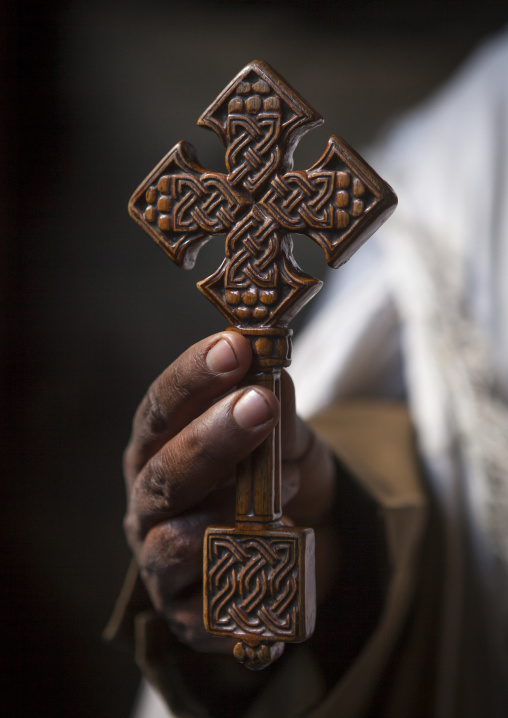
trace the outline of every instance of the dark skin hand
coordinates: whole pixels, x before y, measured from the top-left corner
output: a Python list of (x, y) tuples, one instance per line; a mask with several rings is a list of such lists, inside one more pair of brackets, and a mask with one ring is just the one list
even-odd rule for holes
[(266, 388), (248, 386), (232, 391), (243, 379), (251, 363), (250, 343), (238, 333), (229, 331), (205, 339), (188, 349), (154, 381), (136, 412), (131, 438), (124, 455), (124, 467), (128, 500), (125, 528), (127, 539), (140, 567), (141, 575), (156, 611), (163, 615), (175, 635), (191, 648), (206, 652), (231, 652), (231, 641), (209, 637), (202, 624), (202, 546), (205, 527), (212, 524), (234, 524), (234, 484), (235, 466), (267, 437), (281, 416), (282, 420), (282, 495), (285, 523), (315, 528), (316, 546), (318, 603), (325, 598), (335, 577), (332, 567), (339, 568), (337, 537), (331, 518), (335, 481), (335, 466), (330, 452), (296, 415), (293, 386), (288, 374), (282, 373), (282, 406)]

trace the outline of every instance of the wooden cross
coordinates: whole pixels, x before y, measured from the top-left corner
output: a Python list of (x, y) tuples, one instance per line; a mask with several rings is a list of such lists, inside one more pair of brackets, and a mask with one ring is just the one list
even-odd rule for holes
[[(320, 288), (323, 283), (304, 273), (293, 259), (291, 232), (304, 233), (320, 245), (330, 266), (336, 268), (344, 264), (392, 213), (398, 200), (392, 190), (344, 140), (332, 135), (323, 156), (308, 170), (292, 171), (292, 153), (302, 135), (323, 122), (319, 114), (266, 63), (254, 60), (237, 75), (197, 121), (217, 133), (225, 146), (227, 174), (206, 171), (199, 164), (193, 146), (183, 141), (176, 145), (136, 190), (129, 203), (129, 213), (179, 266), (192, 269), (200, 248), (215, 234), (226, 234), (226, 257), (215, 273), (198, 283), (198, 288), (230, 322), (232, 328), (250, 339), (254, 357), (245, 384), (263, 384), (280, 398), (280, 371), (291, 363), (291, 333), (287, 323)], [(285, 641), (300, 642), (312, 635), (315, 619), (314, 536), (312, 529), (287, 527), (281, 523), (280, 482), (280, 425), (237, 469), (236, 524), (233, 528), (208, 527), (204, 543), (204, 622), (212, 635), (237, 638), (234, 655), (249, 668), (263, 668), (282, 653)]]

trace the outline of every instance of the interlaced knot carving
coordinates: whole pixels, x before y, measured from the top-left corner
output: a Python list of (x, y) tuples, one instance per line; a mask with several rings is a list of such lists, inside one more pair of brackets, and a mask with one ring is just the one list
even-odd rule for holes
[(133, 195), (130, 205), (131, 214), (178, 265), (191, 268), (201, 246), (215, 234), (226, 234), (226, 257), (221, 267), (210, 277), (198, 283), (200, 289), (234, 325), (247, 328), (285, 326), (296, 312), (319, 290), (321, 283), (303, 272), (292, 257), (291, 231), (307, 234), (321, 246), (330, 265), (336, 267), (345, 262), (393, 210), (396, 200), (391, 190), (351, 147), (337, 136), (332, 137), (324, 154), (311, 169), (292, 172), (292, 155), (301, 135), (322, 122), (322, 118), (269, 66), (261, 62), (252, 62), (234, 79), (202, 116), (197, 123), (214, 130), (225, 144), (227, 174), (208, 172), (199, 165), (194, 148), (187, 143), (179, 143), (155, 169)]
[(211, 627), (223, 633), (256, 635), (263, 639), (270, 638), (278, 640), (295, 637), (297, 609), (296, 601), (298, 593), (296, 563), (296, 540), (253, 537), (210, 536), (208, 574), (209, 614), (211, 618)]
[[(226, 153), (226, 163), (229, 173), (229, 179), (233, 185), (240, 184), (248, 191), (253, 193), (268, 180), (280, 163), (281, 155), (278, 143), (281, 127), (280, 99), (275, 96), (267, 97), (271, 90), (266, 82), (258, 81), (252, 86), (246, 82), (239, 83), (236, 88), (238, 96), (229, 101), (226, 134), (229, 143)], [(252, 91), (260, 94), (250, 94)]]

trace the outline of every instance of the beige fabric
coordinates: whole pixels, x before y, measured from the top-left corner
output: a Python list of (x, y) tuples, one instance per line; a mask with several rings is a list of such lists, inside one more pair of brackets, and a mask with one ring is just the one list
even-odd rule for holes
[(427, 501), (417, 466), (413, 433), (408, 414), (403, 406), (396, 404), (358, 402), (344, 405), (337, 405), (323, 412), (310, 422), (315, 430), (352, 472), (370, 495), (378, 502), (384, 516), (392, 572), (384, 612), (375, 633), (355, 663), (320, 707), (311, 714), (315, 718), (335, 717), (339, 705), (341, 718), (347, 718), (362, 715), (369, 705), (407, 616), (416, 579), (419, 551), (426, 523)]
[[(428, 501), (419, 475), (411, 425), (406, 409), (400, 405), (381, 403), (356, 402), (330, 408), (312, 421), (313, 426), (376, 502), (384, 520), (390, 563), (390, 574), (385, 605), (379, 623), (357, 659), (327, 695), (323, 678), (310, 650), (305, 644), (294, 648), (279, 669), (271, 668), (273, 677), (242, 714), (247, 718), (278, 718), (301, 715), (317, 718), (402, 715), (390, 712), (389, 703), (397, 704), (389, 688), (401, 671), (392, 662), (403, 632), (407, 632), (414, 607), (412, 601), (421, 563), (420, 555), (426, 524)], [(145, 675), (171, 706), (169, 716), (207, 716), (206, 707), (197, 703), (182, 665), (189, 650), (176, 641), (162, 619), (149, 610), (148, 599), (140, 582), (131, 571), (106, 633), (108, 640), (136, 643), (136, 658)], [(146, 702), (139, 718), (150, 718)], [(428, 655), (420, 646), (414, 656)], [(414, 696), (405, 703), (411, 705), (416, 701)], [(413, 688), (419, 693), (422, 686), (418, 685)], [(408, 664), (413, 665), (409, 651)]]

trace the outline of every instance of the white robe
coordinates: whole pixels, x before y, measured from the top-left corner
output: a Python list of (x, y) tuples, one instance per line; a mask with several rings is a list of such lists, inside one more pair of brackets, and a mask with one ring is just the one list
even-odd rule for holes
[[(441, 716), (452, 716), (456, 688), (468, 672), (479, 684), (497, 674), (506, 684), (508, 525), (508, 151), (508, 35), (507, 31), (481, 47), (462, 70), (431, 99), (397, 124), (379, 148), (370, 155), (374, 168), (396, 189), (400, 207), (379, 233), (330, 281), (325, 301), (297, 343), (291, 373), (295, 380), (299, 413), (310, 416), (332, 400), (362, 396), (396, 396), (405, 389), (418, 435), (419, 447), (431, 484), (444, 513), (447, 533), (444, 619), (440, 628), (442, 685), (437, 687)], [(477, 631), (470, 641), (468, 631)]]

